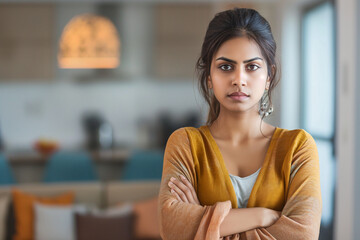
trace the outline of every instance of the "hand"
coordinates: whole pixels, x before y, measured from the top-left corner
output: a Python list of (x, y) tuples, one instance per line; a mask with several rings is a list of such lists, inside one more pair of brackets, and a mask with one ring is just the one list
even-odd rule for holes
[(262, 210), (261, 223), (261, 227), (268, 227), (275, 223), (280, 217), (281, 216), (281, 212), (266, 208), (261, 208)]
[(192, 185), (185, 177), (181, 175), (180, 177), (181, 181), (173, 177), (172, 176), (168, 184), (171, 190), (171, 192), (179, 201), (193, 204), (200, 205), (200, 203), (197, 197), (197, 195)]

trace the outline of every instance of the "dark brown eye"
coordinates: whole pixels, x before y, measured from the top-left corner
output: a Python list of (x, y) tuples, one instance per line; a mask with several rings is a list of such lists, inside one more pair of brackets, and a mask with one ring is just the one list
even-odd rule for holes
[(232, 66), (228, 64), (223, 64), (225, 65), (221, 65), (219, 68), (224, 71), (228, 71), (232, 70)]
[(249, 64), (251, 65), (247, 65), (247, 70), (254, 71), (255, 71), (259, 68), (260, 68), (258, 65), (254, 64)]

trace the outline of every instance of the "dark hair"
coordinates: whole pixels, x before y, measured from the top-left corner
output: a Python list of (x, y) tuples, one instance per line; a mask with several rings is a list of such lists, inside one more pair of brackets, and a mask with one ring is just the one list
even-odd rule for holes
[[(240, 8), (235, 8), (233, 9), (217, 13), (213, 19), (209, 23), (202, 47), (201, 54), (196, 64), (199, 80), (199, 87), (201, 92), (209, 106), (209, 110), (207, 122), (208, 125), (213, 123), (218, 117), (220, 110), (220, 105), (218, 101), (208, 88), (207, 80), (210, 75), (210, 69), (212, 60), (214, 55), (223, 43), (228, 40), (237, 37), (241, 37), (245, 36), (255, 41), (259, 47), (267, 65), (268, 73), (270, 80), (269, 90), (264, 95), (261, 100), (261, 103), (267, 99), (265, 112), (272, 108), (271, 93), (274, 88), (277, 84), (279, 80), (277, 76), (278, 69), (275, 57), (276, 49), (276, 44), (272, 35), (271, 28), (268, 22), (254, 9)], [(264, 113), (262, 119), (266, 116)]]

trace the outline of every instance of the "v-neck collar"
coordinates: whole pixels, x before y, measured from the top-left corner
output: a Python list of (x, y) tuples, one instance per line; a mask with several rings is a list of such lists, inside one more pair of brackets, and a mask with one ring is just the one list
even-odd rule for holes
[[(261, 182), (266, 171), (268, 166), (270, 157), (275, 143), (275, 139), (277, 139), (281, 129), (275, 126), (275, 130), (271, 138), (269, 146), (266, 153), (265, 158), (262, 165), (258, 176), (251, 192), (247, 205), (248, 208), (248, 206), (261, 184)], [(208, 125), (204, 125), (206, 126), (199, 127), (204, 129), (205, 134), (209, 140), (218, 159), (223, 171), (226, 176), (225, 177), (227, 182), (231, 184), (232, 188), (231, 194), (233, 194), (233, 196), (232, 197), (236, 199), (236, 208), (238, 208), (237, 200), (234, 188), (233, 187), (231, 180), (222, 155), (220, 149), (217, 144), (211, 133)]]

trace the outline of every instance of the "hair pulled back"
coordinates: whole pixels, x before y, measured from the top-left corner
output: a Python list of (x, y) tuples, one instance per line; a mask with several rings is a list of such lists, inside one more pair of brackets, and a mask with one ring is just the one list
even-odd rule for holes
[[(213, 19), (209, 23), (203, 43), (200, 56), (196, 64), (196, 69), (198, 74), (200, 91), (209, 106), (209, 111), (206, 125), (211, 125), (217, 118), (220, 111), (220, 105), (212, 92), (208, 87), (207, 80), (210, 75), (210, 68), (213, 57), (223, 43), (235, 37), (247, 37), (256, 42), (259, 47), (267, 65), (267, 69), (270, 80), (269, 90), (266, 91), (259, 104), (264, 104), (265, 108), (263, 112), (269, 112), (272, 107), (271, 94), (278, 82), (277, 75), (278, 69), (275, 56), (276, 54), (276, 44), (272, 34), (270, 25), (255, 9), (239, 8), (235, 8), (233, 9), (217, 13)], [(264, 113), (262, 119), (266, 116)]]

